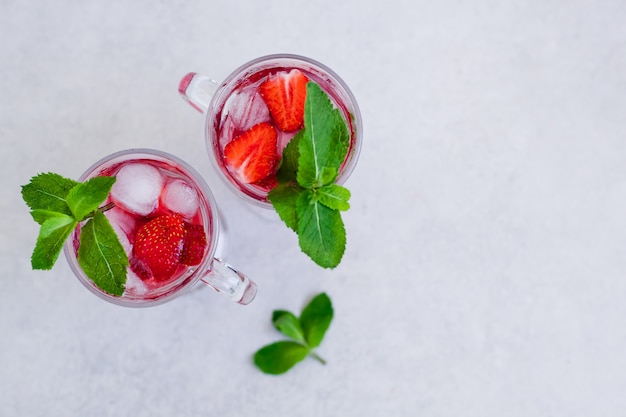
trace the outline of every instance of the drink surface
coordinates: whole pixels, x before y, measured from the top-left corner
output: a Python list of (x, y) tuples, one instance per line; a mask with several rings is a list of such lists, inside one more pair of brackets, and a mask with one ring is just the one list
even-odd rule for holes
[[(90, 176), (116, 176), (116, 181), (105, 204), (108, 209), (104, 213), (117, 235), (128, 257), (130, 265), (127, 269), (127, 278), (123, 298), (142, 300), (159, 298), (180, 287), (187, 282), (204, 259), (212, 235), (211, 209), (193, 180), (179, 167), (169, 162), (146, 159), (132, 159), (103, 165), (95, 170)], [(80, 224), (73, 235), (74, 254), (79, 249)]]
[[(284, 119), (304, 110), (304, 96), (300, 97), (308, 81), (317, 83), (328, 96), (332, 103), (341, 113), (350, 133), (350, 146), (344, 166), (356, 158), (353, 151), (356, 147), (357, 135), (357, 128), (354, 122), (355, 107), (349, 94), (341, 83), (322, 68), (312, 63), (292, 59), (266, 63), (244, 71), (224, 86), (223, 90), (214, 98), (215, 116), (208, 125), (210, 145), (214, 160), (224, 175), (233, 186), (247, 196), (262, 203), (268, 203), (267, 194), (277, 184), (275, 176), (284, 147), (302, 128), (301, 115), (296, 127)], [(271, 156), (264, 155), (265, 160), (259, 162), (253, 156), (252, 161), (246, 159), (247, 155), (261, 151), (249, 143), (255, 141), (271, 148)], [(245, 165), (259, 164), (270, 168), (254, 170)], [(249, 142), (236, 148), (232, 142), (245, 142)], [(279, 106), (286, 103), (287, 108), (283, 109)]]

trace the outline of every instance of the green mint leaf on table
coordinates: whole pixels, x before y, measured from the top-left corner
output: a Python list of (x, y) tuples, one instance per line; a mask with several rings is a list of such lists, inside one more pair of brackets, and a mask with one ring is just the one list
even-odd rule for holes
[(288, 341), (280, 341), (266, 346), (256, 352), (254, 359), (256, 366), (260, 368), (264, 373), (277, 375), (286, 372), (309, 355), (309, 349), (304, 345), (296, 342)]
[(316, 83), (308, 82), (304, 116), (304, 127), (285, 147), (277, 175), (278, 186), (271, 190), (268, 197), (274, 208), (286, 225), (297, 233), (301, 250), (320, 266), (327, 268), (334, 268), (339, 264), (345, 251), (346, 239), (345, 229), (339, 211), (349, 210), (350, 192), (345, 188), (334, 183), (348, 150), (350, 136), (345, 122), (326, 94)]
[(128, 259), (118, 237), (106, 217), (102, 214), (100, 205), (106, 200), (115, 181), (114, 177), (96, 177), (81, 183), (50, 172), (33, 177), (30, 182), (22, 187), (22, 197), (31, 211), (31, 216), (41, 227), (31, 258), (32, 269), (48, 270), (53, 267), (67, 239), (79, 224), (87, 219), (81, 230), (81, 241), (78, 251), (78, 261), (85, 274), (101, 289), (115, 295), (122, 295), (124, 288)]
[(330, 299), (326, 294), (322, 293), (313, 299), (302, 311), (299, 321), (306, 341), (309, 347), (313, 348), (318, 347), (331, 323), (333, 316), (333, 309)]
[(294, 314), (288, 311), (281, 310), (277, 310), (273, 312), (272, 318), (272, 322), (275, 328), (285, 335), (299, 342), (306, 342), (302, 328), (298, 319)]
[(119, 296), (123, 294), (126, 277), (126, 271), (129, 261), (124, 250), (107, 218), (100, 211), (95, 211), (93, 217), (82, 227), (80, 237), (80, 245), (78, 251), (78, 260), (79, 264), (87, 276), (91, 278), (98, 287), (111, 294)]
[(292, 340), (283, 340), (264, 346), (256, 352), (253, 359), (255, 364), (262, 372), (275, 375), (284, 373), (310, 355), (323, 364), (327, 363), (313, 349), (319, 346), (333, 318), (333, 306), (327, 294), (322, 293), (312, 299), (303, 310), (299, 318), (289, 311), (281, 310), (275, 310), (272, 315), (272, 322), (275, 328)]

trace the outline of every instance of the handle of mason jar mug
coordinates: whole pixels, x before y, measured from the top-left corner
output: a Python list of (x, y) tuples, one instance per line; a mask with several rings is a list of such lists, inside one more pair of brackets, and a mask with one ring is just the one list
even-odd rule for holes
[(257, 285), (246, 276), (218, 258), (214, 258), (210, 268), (201, 279), (204, 283), (208, 285), (218, 292), (227, 296), (232, 300), (240, 304), (245, 305), (249, 304), (255, 297), (257, 292)]
[(215, 81), (206, 76), (192, 72), (190, 72), (181, 79), (178, 90), (182, 97), (194, 108), (202, 113), (206, 113), (208, 109), (211, 99), (217, 89), (219, 84)]

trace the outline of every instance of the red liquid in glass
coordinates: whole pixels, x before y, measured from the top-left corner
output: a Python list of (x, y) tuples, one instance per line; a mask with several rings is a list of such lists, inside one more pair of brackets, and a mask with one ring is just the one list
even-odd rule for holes
[(218, 98), (215, 104), (215, 116), (212, 123), (208, 127), (213, 155), (219, 167), (228, 180), (243, 193), (261, 202), (267, 202), (267, 195), (271, 188), (276, 184), (272, 177), (275, 177), (275, 171), (267, 178), (256, 183), (249, 184), (243, 183), (239, 180), (236, 174), (224, 160), (224, 147), (235, 138), (242, 134), (256, 124), (264, 122), (272, 123), (278, 132), (276, 152), (277, 160), (281, 157), (283, 149), (287, 144), (299, 131), (283, 132), (275, 124), (263, 99), (259, 93), (259, 86), (270, 77), (282, 73), (287, 73), (294, 69), (298, 69), (311, 81), (317, 83), (328, 96), (335, 107), (340, 111), (350, 134), (350, 145), (344, 164), (350, 159), (352, 151), (355, 147), (357, 134), (353, 116), (350, 111), (347, 103), (349, 99), (331, 77), (323, 71), (304, 62), (300, 63), (293, 62), (293, 65), (264, 67), (256, 71), (249, 71), (239, 78), (228, 84)]
[[(141, 270), (135, 257), (133, 249), (139, 229), (152, 220), (164, 215), (174, 214), (181, 217), (185, 225), (198, 225), (206, 232), (206, 241), (211, 243), (210, 209), (193, 180), (178, 167), (169, 163), (147, 159), (133, 159), (102, 167), (89, 176), (114, 176), (118, 177), (105, 204), (114, 206), (104, 212), (120, 240), (128, 256), (130, 265), (127, 269), (127, 281), (123, 297), (142, 299), (148, 299), (160, 297), (177, 288), (191, 276), (197, 267), (180, 264), (170, 276), (157, 279), (148, 272)], [(149, 201), (138, 209), (131, 204), (125, 203), (123, 198), (116, 198), (116, 187), (122, 176), (121, 171), (131, 166), (140, 166), (155, 174), (154, 178), (160, 178), (160, 184)], [(74, 248), (76, 252), (80, 243), (80, 224), (73, 236)], [(125, 175), (124, 181), (133, 181), (132, 176)], [(208, 248), (205, 247), (205, 255)]]

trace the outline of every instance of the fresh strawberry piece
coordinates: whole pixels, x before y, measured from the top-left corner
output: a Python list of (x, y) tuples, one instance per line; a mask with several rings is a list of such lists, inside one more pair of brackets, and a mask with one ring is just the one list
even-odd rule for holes
[(145, 280), (152, 278), (152, 273), (148, 266), (142, 261), (135, 257), (132, 257), (129, 262), (131, 270), (137, 275), (140, 279)]
[[(151, 274), (156, 280), (161, 281), (168, 280), (178, 267), (186, 231), (184, 225), (182, 218), (178, 215), (171, 215), (162, 215), (148, 222), (138, 230), (133, 250), (133, 254), (136, 260), (131, 263), (131, 267), (136, 266), (133, 270), (139, 276), (144, 279)], [(145, 270), (149, 270), (150, 274)]]
[(270, 123), (264, 122), (256, 125), (235, 138), (224, 147), (224, 155), (226, 163), (237, 178), (243, 183), (253, 183), (266, 177), (274, 171), (280, 158), (277, 154), (277, 133), (274, 127)]
[(267, 80), (262, 83), (259, 88), (260, 95), (264, 100), (268, 107), (276, 126), (281, 130), (287, 132), (298, 130), (303, 124), (305, 100), (306, 98), (306, 87), (308, 79), (302, 72), (296, 69), (286, 72), (281, 72), (274, 75), (270, 75)]
[(207, 243), (205, 231), (203, 226), (199, 225), (185, 224), (186, 232), (185, 238), (183, 243), (183, 247), (180, 259), (180, 263), (190, 266), (198, 265), (203, 259)]
[(257, 186), (265, 191), (269, 191), (268, 192), (274, 188), (278, 185), (276, 174), (270, 174), (270, 175), (260, 180), (253, 183), (253, 185)]

